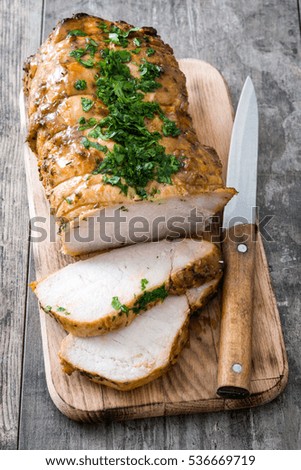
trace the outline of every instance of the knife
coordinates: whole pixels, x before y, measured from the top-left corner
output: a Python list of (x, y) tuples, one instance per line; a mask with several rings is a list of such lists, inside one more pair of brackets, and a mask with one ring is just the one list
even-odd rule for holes
[(233, 127), (230, 146), (227, 174), (227, 186), (236, 188), (238, 192), (232, 199), (225, 208), (223, 216), (223, 252), (225, 267), (222, 297), (222, 306), (217, 384), (217, 395), (226, 398), (244, 398), (250, 394), (251, 359), (252, 339), (252, 319), (255, 253), (256, 245), (256, 197), (257, 175), (258, 139), (258, 111), (255, 91), (252, 81), (249, 76), (245, 82), (239, 101)]

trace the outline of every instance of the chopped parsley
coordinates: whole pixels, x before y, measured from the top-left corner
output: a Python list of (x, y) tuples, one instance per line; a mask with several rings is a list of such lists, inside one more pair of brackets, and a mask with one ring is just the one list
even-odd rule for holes
[[(91, 68), (94, 67), (95, 63), (92, 57), (93, 56), (94, 57), (95, 52), (93, 53), (91, 48), (92, 46), (88, 43), (85, 49), (81, 48), (76, 49), (72, 50), (69, 54), (69, 56), (73, 57), (82, 65), (87, 68)], [(87, 59), (82, 59), (82, 57), (89, 52), (90, 52), (91, 57)]]
[(73, 30), (69, 31), (67, 36), (79, 36), (83, 37), (88, 35), (83, 31), (78, 29)]
[(80, 49), (75, 49), (70, 52), (69, 54), (70, 56), (75, 58), (78, 62), (80, 60), (82, 56), (86, 53), (85, 50), (86, 49), (78, 48)]
[(148, 48), (146, 51), (147, 56), (151, 56), (155, 54), (155, 50), (152, 48)]
[(52, 306), (48, 305), (44, 308), (45, 313), (46, 312), (50, 312), (52, 310)]
[(147, 80), (151, 80), (160, 76), (162, 72), (162, 68), (158, 65), (147, 61), (146, 59), (142, 59), (141, 63), (139, 67), (139, 70), (142, 77)]
[(112, 25), (108, 31), (108, 28), (103, 28), (103, 32), (108, 33), (108, 39), (105, 40), (105, 42), (110, 42), (117, 45), (122, 47), (125, 48), (128, 46), (128, 39), (127, 39), (130, 34), (131, 33), (137, 31), (141, 29), (140, 27), (131, 28), (127, 31), (123, 31), (118, 27), (114, 25)]
[(86, 40), (87, 42), (87, 44), (85, 50), (87, 52), (89, 52), (90, 56), (90, 57), (94, 58), (96, 52), (98, 47), (98, 43), (95, 43), (97, 42), (90, 38)]
[(92, 68), (96, 65), (95, 64), (92, 58), (89, 58), (85, 60), (81, 59), (79, 59), (78, 62), (82, 65), (87, 68)]
[(108, 107), (109, 115), (100, 121), (93, 131), (91, 137), (114, 140), (115, 144), (112, 150), (107, 152), (106, 156), (93, 173), (105, 173), (104, 182), (120, 187), (121, 191), (126, 195), (129, 186), (134, 188), (138, 196), (145, 199), (147, 195), (145, 188), (149, 181), (155, 180), (161, 183), (172, 184), (171, 176), (179, 170), (181, 163), (176, 156), (165, 154), (165, 148), (158, 143), (162, 135), (158, 132), (150, 132), (145, 125), (145, 118), (152, 119), (157, 114), (162, 113), (157, 102), (143, 102), (144, 94), (140, 92), (145, 89), (144, 83), (148, 91), (158, 86), (155, 80), (161, 73), (161, 68), (144, 60), (140, 67), (140, 79), (135, 78), (131, 75), (130, 70), (126, 64), (129, 60), (128, 51), (116, 51), (106, 49), (103, 53), (103, 59), (99, 64), (101, 75), (96, 81), (96, 94)]
[(62, 312), (64, 312), (66, 309), (60, 306), (58, 308), (57, 306), (57, 311)]
[[(176, 124), (165, 116), (158, 103), (153, 101), (144, 101), (145, 93), (152, 92), (162, 86), (158, 80), (164, 71), (160, 65), (144, 59), (137, 65), (139, 76), (133, 76), (128, 65), (131, 61), (133, 56), (140, 53), (143, 41), (150, 42), (147, 36), (141, 38), (135, 37), (130, 41), (136, 47), (130, 51), (126, 49), (129, 44), (130, 34), (141, 29), (131, 28), (125, 31), (116, 26), (101, 22), (98, 26), (105, 36), (104, 41), (118, 46), (113, 49), (106, 48), (99, 50), (99, 45), (93, 38), (85, 38), (86, 46), (71, 51), (69, 55), (86, 68), (96, 68), (97, 72), (95, 76), (96, 96), (107, 107), (108, 113), (103, 119), (91, 118), (87, 120), (83, 116), (79, 120), (79, 131), (90, 130), (86, 136), (82, 137), (81, 142), (86, 149), (93, 148), (105, 154), (98, 162), (92, 174), (102, 174), (104, 183), (119, 187), (122, 193), (127, 194), (130, 187), (142, 199), (153, 195), (147, 193), (146, 188), (149, 182), (154, 181), (165, 184), (172, 184), (172, 176), (179, 171), (184, 157), (177, 157), (172, 154), (167, 154), (164, 146), (160, 145), (160, 138), (169, 136), (176, 137), (181, 133)], [(149, 130), (145, 121), (153, 119), (157, 116), (162, 120), (161, 130), (153, 132)], [(82, 111), (87, 112), (91, 110), (95, 103), (92, 99), (81, 97)], [(77, 80), (73, 86), (78, 90), (85, 90), (87, 86), (86, 80)], [(114, 146), (109, 148), (91, 139), (113, 140)], [(146, 56), (151, 56), (156, 53), (153, 48), (147, 47)], [(72, 35), (88, 35), (80, 30), (74, 30)]]
[(109, 32), (108, 25), (104, 22), (100, 23), (98, 26), (104, 33), (108, 33)]
[(101, 145), (96, 142), (90, 141), (87, 137), (83, 137), (81, 141), (82, 145), (86, 148), (88, 149), (91, 147), (96, 149), (102, 152), (106, 153), (108, 149), (107, 148), (106, 146)]
[(66, 199), (65, 197), (65, 201), (70, 205), (73, 203), (72, 199), (71, 199), (67, 197)]
[(168, 293), (165, 287), (165, 284), (164, 284), (158, 288), (153, 290), (154, 291), (145, 291), (142, 295), (135, 303), (133, 308), (132, 309), (135, 314), (137, 314), (141, 311), (145, 310), (147, 308), (148, 304), (159, 301), (159, 300), (163, 301), (168, 295)]
[(143, 278), (142, 280), (141, 278), (141, 289), (143, 292), (146, 288), (146, 287), (149, 282), (147, 279)]
[[(152, 291), (145, 291), (136, 301), (133, 307), (130, 308), (120, 302), (119, 298), (115, 295), (112, 299), (111, 306), (118, 312), (120, 317), (124, 312), (128, 316), (129, 312), (131, 311), (136, 314), (138, 314), (142, 311), (146, 310), (150, 304), (155, 302), (162, 301), (168, 296), (168, 292), (165, 287), (165, 283), (163, 285), (157, 288)], [(142, 279), (141, 282), (144, 281), (145, 285), (149, 282), (145, 279)], [(140, 289), (142, 289), (142, 284)]]
[(118, 296), (114, 296), (112, 299), (112, 300), (111, 304), (114, 309), (114, 310), (119, 311), (119, 315), (121, 313), (125, 313), (128, 317), (129, 309), (126, 305), (120, 303)]
[(81, 99), (81, 103), (83, 111), (86, 112), (90, 111), (94, 104), (94, 102), (90, 99), (83, 97)]
[(141, 40), (137, 38), (134, 38), (133, 40), (133, 44), (138, 47), (141, 46)]
[(87, 88), (87, 84), (85, 80), (79, 80), (81, 79), (77, 80), (74, 84), (74, 88), (77, 90), (85, 90)]
[(166, 116), (162, 115), (160, 115), (160, 116), (163, 121), (162, 131), (163, 135), (167, 137), (169, 136), (176, 137), (179, 135), (180, 135), (181, 131), (176, 125), (174, 121), (169, 120)]
[(87, 120), (83, 117), (81, 117), (78, 122), (79, 122), (79, 127), (77, 128), (81, 131), (94, 127), (98, 123), (97, 119), (92, 117)]
[(56, 308), (57, 312), (61, 312), (65, 314), (66, 315), (70, 315), (70, 312), (67, 311), (66, 308), (59, 306)]

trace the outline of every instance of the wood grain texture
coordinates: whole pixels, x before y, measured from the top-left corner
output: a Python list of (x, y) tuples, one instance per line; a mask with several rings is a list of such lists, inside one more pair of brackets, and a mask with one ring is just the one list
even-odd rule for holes
[[(1, 30), (0, 49), (1, 62), (0, 79), (1, 112), (0, 121), (0, 147), (1, 151), (0, 166), (0, 189), (1, 193), (0, 210), (1, 216), (0, 269), (1, 296), (0, 313), (0, 393), (1, 397), (0, 408), (0, 448), (13, 449), (17, 447), (23, 344), (28, 256), (28, 217), (24, 167), (23, 162), (20, 158), (20, 153), (23, 146), (23, 138), (19, 131), (19, 115), (18, 96), (21, 84), (22, 70), (22, 64), (24, 57), (33, 52), (39, 44), (40, 38), (40, 29), (41, 5), (37, 4), (30, 19), (28, 14), (33, 8), (33, 1), (8, 1), (2, 0), (0, 4), (0, 26)], [(36, 23), (36, 31), (29, 33), (30, 23), (33, 19)]]
[[(275, 241), (265, 241), (265, 247), (284, 332), (291, 370), (289, 383), (284, 393), (269, 405), (248, 410), (156, 418), (125, 422), (108, 422), (100, 424), (79, 424), (66, 419), (54, 406), (46, 390), (37, 307), (33, 295), (29, 293), (25, 360), (19, 440), (19, 448), (136, 449), (158, 448), (177, 449), (292, 449), (301, 447), (300, 380), (301, 363), (299, 350), (300, 332), (300, 229), (300, 213), (297, 208), (301, 201), (298, 181), (300, 169), (299, 150), (301, 146), (299, 127), (301, 110), (299, 96), (301, 78), (297, 61), (300, 53), (300, 37), (297, 6), (295, 0), (271, 1), (200, 0), (152, 1), (141, 0), (122, 2), (116, 0), (90, 1), (70, 1), (46, 0), (45, 5), (45, 26), (44, 37), (50, 32), (57, 20), (80, 10), (113, 19), (120, 18), (136, 24), (147, 24), (155, 26), (164, 39), (172, 45), (177, 57), (193, 57), (205, 60), (216, 66), (226, 77), (235, 106), (246, 77), (249, 73), (255, 84), (260, 109), (260, 143), (258, 193), (261, 220), (271, 215), (272, 219), (266, 227), (262, 226), (260, 230)], [(30, 24), (22, 35), (34, 34), (40, 23), (32, 13), (39, 8), (38, 0), (31, 10)], [(15, 276), (8, 272), (11, 279), (15, 282)], [(26, 203), (23, 199), (23, 212)]]
[[(216, 396), (217, 354), (219, 338), (220, 312), (220, 301), (216, 297), (200, 315), (192, 320), (189, 345), (181, 354), (177, 364), (165, 376), (131, 392), (120, 392), (91, 382), (77, 373), (68, 376), (61, 371), (58, 356), (61, 341), (66, 335), (61, 326), (41, 310), (42, 339), (47, 382), (50, 395), (60, 411), (72, 419), (79, 421), (103, 421), (109, 419), (132, 419), (164, 415), (235, 409), (260, 405), (274, 398), (284, 389), (287, 379), (287, 363), (278, 312), (269, 280), (269, 276), (262, 245), (259, 240), (256, 261), (256, 277), (262, 280), (254, 285), (254, 326), (256, 341), (253, 348), (252, 363), (253, 367), (249, 398), (237, 400), (225, 400)], [(186, 76), (191, 115), (200, 140), (209, 146), (215, 141), (224, 162), (227, 158), (231, 133), (232, 115), (232, 107), (223, 78), (212, 66), (200, 61), (183, 59), (180, 65)], [(40, 217), (46, 221), (45, 227), (50, 226), (49, 209), (42, 186), (39, 181), (35, 155), (25, 146), (25, 160), (30, 214), (31, 218)], [(55, 242), (50, 239), (33, 245), (37, 279), (43, 278), (74, 260), (61, 254), (59, 240)], [(209, 118), (204, 110), (212, 107), (221, 117), (219, 124)], [(204, 111), (198, 114), (202, 103)]]
[[(256, 233), (256, 226), (250, 223), (231, 227), (224, 232), (222, 245), (225, 267), (223, 283), (219, 349), (219, 357), (217, 379), (217, 391), (220, 397), (232, 398), (250, 395), (251, 366), (252, 356), (252, 323), (253, 313), (255, 258), (257, 248)], [(239, 244), (245, 247), (245, 251), (239, 251)], [(240, 367), (240, 371), (233, 369), (234, 364)]]

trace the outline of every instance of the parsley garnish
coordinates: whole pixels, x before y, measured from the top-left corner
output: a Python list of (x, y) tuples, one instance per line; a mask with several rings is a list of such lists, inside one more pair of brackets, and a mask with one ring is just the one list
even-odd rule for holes
[(89, 110), (93, 107), (94, 103), (92, 100), (84, 97), (81, 98), (81, 103), (83, 111), (86, 112), (91, 111)]
[(52, 306), (48, 305), (44, 308), (45, 313), (46, 312), (50, 312), (52, 310)]
[(156, 302), (159, 300), (163, 301), (168, 295), (168, 293), (166, 289), (164, 284), (158, 288), (153, 290), (154, 291), (148, 291), (144, 292), (140, 298), (136, 301), (132, 310), (135, 314), (137, 314), (141, 311), (145, 310), (150, 303)]
[(171, 176), (179, 170), (181, 163), (174, 155), (165, 154), (165, 148), (158, 143), (162, 135), (157, 132), (150, 132), (145, 125), (145, 118), (152, 119), (156, 114), (163, 115), (158, 103), (143, 101), (144, 96), (141, 92), (145, 85), (148, 90), (158, 86), (155, 77), (159, 77), (162, 71), (158, 65), (150, 63), (144, 60), (139, 69), (141, 78), (137, 79), (132, 76), (126, 63), (131, 59), (128, 51), (115, 51), (106, 49), (103, 53), (104, 60), (99, 63), (101, 76), (96, 81), (97, 88), (96, 94), (108, 107), (109, 115), (105, 118), (89, 133), (90, 137), (106, 139), (112, 139), (116, 142), (112, 150), (107, 152), (106, 156), (94, 172), (105, 174), (104, 182), (118, 186), (126, 195), (129, 186), (134, 188), (137, 194), (142, 198), (148, 197), (145, 188), (149, 181), (155, 180), (161, 183), (172, 183)]
[[(70, 56), (75, 58), (80, 64), (87, 68), (91, 68), (94, 67), (95, 64), (91, 56), (90, 58), (89, 58), (85, 60), (81, 58), (87, 53), (89, 46), (88, 44), (85, 49), (80, 48), (78, 49), (72, 50), (69, 54)], [(90, 56), (91, 54), (91, 49), (90, 51)]]
[(88, 35), (84, 32), (84, 31), (76, 29), (74, 30), (69, 31), (68, 35), (66, 36), (79, 36), (83, 37)]
[(130, 309), (125, 305), (120, 302), (118, 297), (116, 296), (115, 295), (112, 299), (111, 305), (115, 310), (120, 312), (121, 313), (126, 313), (127, 317)]
[(141, 279), (141, 289), (143, 292), (146, 288), (146, 285), (150, 282), (146, 279), (145, 278)]
[[(132, 42), (136, 48), (130, 51), (118, 48), (111, 50), (107, 48), (100, 51), (101, 61), (95, 60), (99, 44), (94, 39), (86, 38), (86, 47), (71, 50), (70, 56), (75, 58), (80, 64), (87, 68), (98, 68), (95, 76), (96, 90), (96, 97), (101, 100), (108, 109), (108, 115), (102, 119), (91, 118), (87, 120), (82, 116), (79, 120), (79, 131), (90, 130), (86, 136), (82, 137), (81, 143), (86, 149), (93, 148), (106, 154), (92, 173), (103, 175), (103, 183), (119, 187), (124, 194), (128, 193), (129, 187), (133, 188), (140, 198), (148, 197), (146, 187), (151, 180), (159, 183), (172, 184), (172, 175), (179, 171), (182, 163), (181, 159), (171, 154), (166, 154), (166, 149), (159, 142), (163, 135), (176, 137), (180, 132), (175, 123), (165, 116), (158, 103), (154, 102), (144, 101), (145, 93), (154, 91), (163, 85), (157, 80), (163, 72), (160, 65), (143, 59), (138, 65), (139, 77), (134, 77), (127, 64), (131, 61), (133, 54), (138, 54), (141, 50), (142, 38), (133, 37)], [(103, 22), (98, 25), (106, 36), (105, 42), (112, 43), (125, 49), (129, 43), (129, 35), (141, 28), (131, 28), (125, 31), (114, 25), (108, 25)], [(146, 125), (146, 119), (152, 119), (157, 115), (162, 121), (162, 127), (160, 132), (150, 132)], [(81, 97), (82, 111), (87, 112), (91, 110), (94, 104), (92, 99)], [(89, 138), (114, 141), (114, 147), (110, 149)], [(77, 80), (73, 86), (78, 90), (83, 90), (87, 88), (86, 80)], [(149, 46), (146, 51), (147, 56), (153, 55), (156, 51)], [(87, 34), (75, 29), (72, 35), (81, 35), (77, 33)], [(149, 42), (147, 37), (144, 37), (145, 42)]]
[(88, 58), (87, 60), (79, 59), (78, 62), (82, 65), (87, 68), (93, 68), (95, 64), (93, 60), (91, 59), (93, 58)]
[(90, 118), (87, 120), (83, 117), (81, 117), (78, 122), (80, 124), (78, 129), (81, 131), (94, 127), (97, 123), (98, 122), (96, 118)]
[(103, 152), (106, 153), (108, 149), (107, 148), (106, 146), (101, 145), (96, 142), (90, 141), (87, 137), (83, 137), (81, 141), (82, 145), (86, 148), (88, 149), (91, 147)]
[(65, 314), (66, 315), (70, 315), (70, 312), (67, 311), (66, 308), (59, 306), (56, 308), (57, 312), (61, 312)]
[(147, 56), (151, 56), (155, 54), (155, 50), (152, 48), (148, 48), (146, 51)]
[(85, 50), (81, 48), (73, 50), (69, 53), (70, 56), (75, 58), (75, 59), (79, 61), (84, 54), (85, 54)]
[(145, 78), (143, 79), (150, 80), (158, 77), (161, 75), (162, 71), (161, 67), (159, 65), (146, 61), (146, 59), (142, 59), (141, 63), (139, 67), (140, 74)]
[(164, 115), (160, 115), (160, 116), (163, 121), (162, 131), (163, 135), (167, 137), (169, 136), (176, 137), (181, 134), (181, 130), (176, 126), (175, 122), (170, 120), (166, 117)]
[(109, 31), (108, 26), (106, 25), (107, 24), (103, 22), (98, 25), (98, 26), (103, 32), (108, 33)]
[(85, 90), (87, 88), (87, 84), (85, 80), (77, 80), (74, 84), (74, 88), (77, 90)]
[(138, 47), (141, 46), (141, 40), (137, 38), (134, 38), (133, 40), (133, 44)]
[(97, 42), (90, 38), (86, 39), (87, 43), (85, 50), (87, 53), (88, 51), (93, 59), (97, 50), (98, 44)]
[(60, 306), (58, 308), (57, 306), (57, 311), (62, 312), (64, 312), (66, 309)]
[(106, 33), (108, 33), (108, 39), (105, 40), (105, 42), (110, 42), (116, 44), (116, 45), (124, 47), (124, 48), (128, 46), (128, 39), (127, 39), (130, 33), (133, 32), (137, 31), (142, 28), (138, 27), (134, 28), (132, 28), (127, 31), (123, 31), (118, 27), (114, 25), (112, 25), (110, 29), (106, 28), (100, 28)]

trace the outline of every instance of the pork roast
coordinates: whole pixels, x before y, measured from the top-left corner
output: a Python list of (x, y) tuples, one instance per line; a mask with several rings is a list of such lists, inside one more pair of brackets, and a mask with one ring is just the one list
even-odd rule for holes
[(235, 192), (233, 188), (225, 188), (221, 177), (221, 164), (214, 150), (202, 146), (198, 140), (188, 113), (188, 100), (184, 74), (180, 70), (171, 48), (161, 40), (155, 29), (148, 27), (135, 28), (124, 22), (111, 22), (92, 16), (79, 14), (60, 22), (35, 55), (29, 58), (25, 66), (24, 87), (28, 120), (28, 142), (37, 159), (41, 179), (53, 213), (60, 226), (64, 252), (74, 255), (135, 242), (159, 239), (173, 234), (190, 235), (195, 229), (190, 217), (206, 220), (224, 207)]

